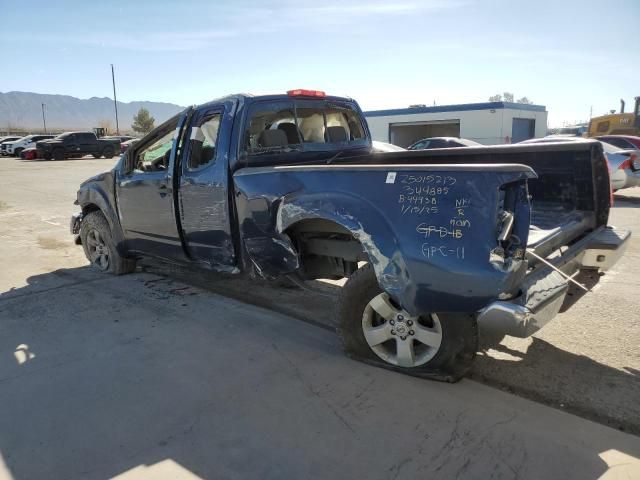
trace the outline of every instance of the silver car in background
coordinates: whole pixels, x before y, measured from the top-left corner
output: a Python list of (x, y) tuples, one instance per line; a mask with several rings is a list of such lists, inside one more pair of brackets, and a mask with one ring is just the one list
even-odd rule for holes
[[(599, 142), (602, 146), (609, 165), (610, 180), (613, 191), (631, 187), (640, 186), (640, 162), (636, 150), (627, 150), (619, 148), (605, 142)], [(563, 142), (576, 142), (599, 141), (594, 139), (588, 139), (577, 137), (569, 137), (560, 135), (556, 136), (552, 135), (546, 137), (527, 140), (519, 143), (523, 144), (540, 143)]]

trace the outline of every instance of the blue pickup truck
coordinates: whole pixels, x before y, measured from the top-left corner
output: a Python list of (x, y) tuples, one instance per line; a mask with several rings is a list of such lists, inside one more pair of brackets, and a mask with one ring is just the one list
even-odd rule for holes
[(137, 258), (151, 256), (215, 271), (251, 274), (271, 280), (287, 276), (298, 281), (348, 278), (336, 302), (336, 322), (346, 351), (355, 358), (402, 372), (449, 381), (459, 380), (471, 366), (477, 347), (478, 327), (520, 337), (530, 336), (559, 312), (573, 275), (582, 269), (608, 269), (622, 255), (630, 233), (607, 226), (611, 192), (606, 161), (599, 142), (466, 148), (374, 153), (366, 122), (356, 101), (309, 90), (293, 90), (286, 94), (265, 96), (233, 95), (187, 109), (156, 128), (127, 151), (113, 169), (83, 182), (76, 197), (82, 211), (71, 218), (71, 230), (93, 266), (118, 275), (134, 271)]

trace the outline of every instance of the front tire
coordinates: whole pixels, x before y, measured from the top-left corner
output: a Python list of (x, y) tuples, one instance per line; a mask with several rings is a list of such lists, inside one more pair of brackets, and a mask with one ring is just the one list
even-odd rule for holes
[(108, 223), (101, 211), (95, 211), (89, 213), (83, 218), (80, 233), (82, 243), (85, 255), (95, 269), (104, 272), (120, 275), (133, 272), (135, 269), (136, 264), (135, 260), (124, 258), (118, 252), (112, 237), (110, 228)]
[(338, 331), (346, 351), (352, 357), (372, 364), (404, 373), (443, 381), (456, 382), (466, 374), (472, 365), (478, 345), (478, 333), (475, 315), (456, 313), (435, 313), (413, 318), (380, 288), (371, 264), (367, 264), (353, 274), (342, 289), (337, 305)]
[(24, 149), (22, 148), (18, 148), (14, 150), (14, 152), (13, 156), (18, 158), (21, 157), (21, 154)]

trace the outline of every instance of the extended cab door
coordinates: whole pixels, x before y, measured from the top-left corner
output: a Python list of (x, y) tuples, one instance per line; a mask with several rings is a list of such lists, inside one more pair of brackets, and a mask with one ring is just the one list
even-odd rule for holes
[(77, 133), (72, 133), (64, 137), (63, 142), (65, 150), (67, 154), (76, 154), (80, 151), (79, 134)]
[(178, 169), (179, 179), (179, 208), (181, 228), (188, 253), (193, 260), (219, 270), (227, 270), (236, 264), (231, 230), (228, 188), (228, 159), (232, 125), (234, 103), (227, 102), (217, 105), (210, 105), (194, 113), (187, 132), (185, 132), (185, 149)]
[(116, 189), (118, 212), (126, 242), (127, 249), (165, 258), (184, 259), (184, 253), (176, 221), (172, 169), (177, 154), (181, 128), (185, 121), (187, 111), (169, 120), (146, 136), (126, 153), (120, 169), (117, 174)]

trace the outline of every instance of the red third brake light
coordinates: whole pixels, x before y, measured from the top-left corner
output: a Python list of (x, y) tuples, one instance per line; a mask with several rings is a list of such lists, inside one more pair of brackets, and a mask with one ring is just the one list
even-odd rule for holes
[(324, 98), (326, 95), (324, 91), (315, 90), (301, 89), (295, 89), (287, 91), (287, 96), (300, 96), (309, 97)]

